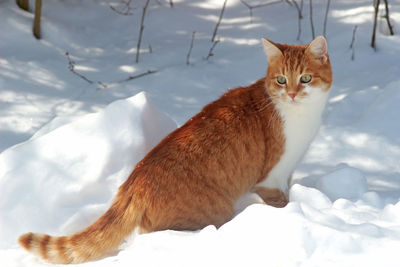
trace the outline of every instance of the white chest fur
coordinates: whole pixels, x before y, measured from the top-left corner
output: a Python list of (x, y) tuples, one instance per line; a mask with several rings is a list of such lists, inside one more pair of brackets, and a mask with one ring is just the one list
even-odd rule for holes
[(277, 105), (277, 107), (284, 122), (283, 127), (284, 135), (286, 140), (284, 152), (278, 162), (269, 173), (264, 181), (258, 184), (258, 186), (264, 186), (270, 188), (277, 188), (284, 192), (287, 191), (289, 184), (289, 178), (297, 165), (302, 158), (316, 134), (319, 128), (321, 121), (321, 117), (328, 97), (328, 93), (323, 91), (318, 88), (311, 88), (309, 96), (299, 103), (284, 103)]

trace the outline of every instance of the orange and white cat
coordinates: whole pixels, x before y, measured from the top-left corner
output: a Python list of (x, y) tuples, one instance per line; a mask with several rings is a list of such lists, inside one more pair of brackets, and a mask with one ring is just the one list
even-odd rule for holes
[(105, 254), (116, 250), (123, 239), (133, 231), (148, 232), (167, 229), (184, 230), (200, 229), (211, 224), (219, 227), (233, 217), (235, 203), (240, 197), (249, 192), (255, 192), (268, 204), (281, 208), (287, 204), (286, 194), (289, 184), (289, 178), (318, 130), (332, 80), (332, 73), (327, 50), (326, 40), (320, 35), (308, 45), (293, 45), (279, 44), (263, 39), (263, 43), (268, 59), (268, 68), (266, 76), (249, 86), (231, 90), (207, 106), (185, 124), (168, 135), (138, 163), (129, 177), (120, 187), (112, 205), (100, 218), (87, 228), (70, 236), (55, 237), (44, 234), (26, 233), (19, 238), (19, 244), (27, 250), (38, 255), (52, 263), (79, 263), (100, 258)]

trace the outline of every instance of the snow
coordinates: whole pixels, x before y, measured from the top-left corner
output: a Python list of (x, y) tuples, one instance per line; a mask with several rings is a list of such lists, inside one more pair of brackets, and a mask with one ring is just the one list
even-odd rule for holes
[[(31, 37), (32, 14), (20, 11), (12, 0), (0, 1), (0, 135), (0, 266), (51, 266), (20, 249), (15, 242), (19, 234), (29, 231), (59, 235), (70, 234), (87, 226), (108, 208), (118, 187), (127, 177), (137, 161), (163, 137), (229, 88), (248, 84), (265, 75), (266, 63), (260, 37), (283, 43), (308, 43), (311, 39), (308, 18), (308, 5), (305, 1), (301, 40), (296, 42), (297, 14), (295, 7), (283, 3), (253, 10), (253, 22), (250, 23), (249, 10), (237, 0), (229, 0), (217, 36), (222, 41), (215, 47), (214, 56), (207, 61), (203, 59), (208, 54), (211, 36), (223, 1), (175, 0), (175, 8), (169, 8), (168, 1), (152, 1), (146, 17), (140, 64), (134, 64), (140, 11), (145, 1), (134, 1), (134, 16), (121, 16), (110, 10), (109, 4), (120, 7), (119, 1), (92, 0), (46, 1), (43, 6), (43, 40), (37, 41)], [(130, 237), (122, 244), (120, 252), (82, 266), (326, 266), (398, 266), (397, 254), (400, 248), (400, 109), (400, 45), (400, 35), (388, 36), (384, 19), (379, 19), (376, 52), (369, 47), (373, 7), (370, 0), (332, 1), (327, 28), (328, 48), (333, 67), (334, 81), (321, 129), (302, 162), (295, 172), (289, 192), (290, 202), (285, 208), (277, 209), (260, 203), (260, 199), (254, 195), (245, 196), (233, 219), (218, 229), (212, 226), (196, 231), (163, 231)], [(317, 33), (321, 33), (326, 1), (314, 1), (314, 21)], [(91, 85), (69, 71), (66, 50), (76, 64), (76, 70), (96, 82)], [(392, 21), (396, 30), (400, 22), (400, 3), (390, 0)], [(350, 42), (354, 24), (358, 25), (355, 46), (355, 61), (351, 60)], [(124, 83), (115, 82), (149, 70), (158, 72)], [(189, 66), (185, 63), (193, 30), (196, 36)], [(101, 88), (96, 81), (109, 84), (108, 88)]]
[(343, 167), (339, 169), (327, 174), (323, 176), (318, 180), (316, 184), (316, 188), (323, 192), (333, 201), (342, 198), (346, 199), (355, 200), (359, 199), (362, 195), (368, 191), (368, 187), (366, 179), (363, 173), (358, 169), (350, 167)]
[[(163, 113), (158, 110), (148, 99), (145, 93), (140, 93), (135, 96), (127, 99), (113, 102), (102, 111), (77, 118), (71, 122), (61, 125), (59, 120), (51, 122), (28, 141), (13, 147), (0, 154), (1, 177), (0, 184), (0, 208), (2, 216), (0, 232), (1, 238), (0, 247), (4, 248), (9, 244), (14, 244), (18, 233), (26, 232), (30, 228), (41, 233), (45, 231), (73, 233), (80, 229), (81, 225), (92, 222), (103, 213), (109, 205), (119, 186), (129, 175), (136, 163), (167, 134), (176, 128), (176, 123)], [(53, 226), (43, 222), (44, 218), (52, 218)], [(31, 220), (18, 220), (26, 216)], [(7, 221), (11, 218), (12, 224), (8, 226)], [(16, 195), (20, 196), (18, 200), (12, 197)]]

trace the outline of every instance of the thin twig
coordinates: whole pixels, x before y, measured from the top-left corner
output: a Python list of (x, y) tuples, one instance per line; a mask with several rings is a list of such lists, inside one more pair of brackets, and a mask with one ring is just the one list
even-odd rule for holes
[(387, 21), (388, 26), (390, 34), (390, 35), (394, 35), (393, 27), (392, 26), (390, 22), (389, 13), (388, 1), (386, 0), (384, 0), (385, 4), (385, 10), (386, 12), (385, 17)]
[(139, 78), (152, 74), (159, 72), (156, 70), (148, 70), (147, 72), (141, 73), (136, 75), (130, 76), (128, 78), (114, 82), (104, 83), (100, 81), (99, 81), (96, 83), (102, 87), (103, 88), (96, 88), (99, 89), (103, 89), (111, 87), (119, 84), (133, 80)]
[(173, 5), (173, 0), (169, 0), (170, 6), (172, 9), (173, 7), (174, 3)]
[(303, 18), (302, 13), (303, 3), (302, 5), (303, 1), (304, 0), (301, 0), (301, 6), (299, 6), (297, 2), (295, 1), (297, 0), (292, 0), (298, 12), (298, 16), (300, 20), (301, 19)]
[(300, 40), (301, 32), (301, 19), (303, 18), (302, 14), (303, 0), (301, 0), (301, 4), (300, 8), (299, 6), (296, 1), (297, 0), (293, 0), (293, 2), (297, 10), (298, 14), (298, 32), (296, 40)]
[(142, 38), (144, 27), (144, 21), (146, 13), (147, 8), (149, 4), (150, 0), (146, 0), (145, 6), (144, 6), (141, 19), (141, 23), (140, 28), (138, 41), (137, 45), (136, 58), (136, 63), (140, 62), (139, 61), (140, 48), (141, 44)]
[(148, 70), (147, 72), (141, 73), (136, 75), (130, 76), (128, 78), (121, 80), (115, 82), (105, 83), (99, 81), (96, 83), (102, 87), (97, 89), (103, 89), (111, 87), (119, 84), (133, 80), (139, 78), (152, 74), (159, 72), (156, 70)]
[(292, 6), (292, 3), (288, 0), (283, 0), (290, 6)]
[(115, 8), (115, 7), (110, 4), (109, 5), (110, 8), (115, 12), (121, 15), (122, 15), (129, 16), (134, 14), (130, 11), (134, 9), (135, 8), (131, 8), (130, 3), (131, 5), (131, 0), (125, 1), (126, 0), (122, 0), (121, 2), (124, 6), (122, 10), (119, 10)]
[(156, 70), (148, 70), (147, 72), (141, 73), (136, 75), (130, 76), (127, 78), (123, 80), (118, 81), (117, 83), (121, 83), (133, 80), (134, 79), (135, 79), (145, 76), (159, 72)]
[(356, 24), (353, 30), (352, 39), (350, 46), (351, 51), (352, 49), (352, 53), (351, 60), (354, 61), (355, 57), (355, 37), (358, 26)]
[(379, 9), (380, 0), (374, 0), (374, 21), (372, 37), (371, 43), (371, 47), (375, 49), (373, 50), (376, 50), (376, 42), (375, 44), (376, 34), (377, 20)]
[(312, 5), (312, 0), (309, 0), (310, 12), (310, 20), (312, 35), (313, 40), (315, 38), (315, 34), (313, 22), (312, 10), (313, 12)]
[(358, 27), (356, 24), (353, 29), (352, 38), (351, 44), (350, 45), (350, 49), (352, 49), (354, 45), (355, 39), (355, 38), (356, 31)]
[(266, 3), (259, 4), (252, 6), (248, 4), (243, 1), (240, 1), (244, 4), (249, 7), (254, 8), (258, 8), (263, 7), (274, 4), (281, 3), (285, 0), (277, 0), (279, 1), (275, 1)]
[(254, 7), (250, 5), (243, 0), (239, 0), (249, 9), (250, 17), (250, 23), (254, 22), (253, 21), (252, 19), (253, 17), (253, 13), (252, 11)]
[(109, 7), (115, 12), (121, 15), (128, 16), (130, 16), (134, 14), (128, 11), (122, 11), (118, 10), (110, 4)]
[(215, 47), (215, 46), (221, 41), (218, 40), (214, 41), (212, 46), (211, 47), (207, 56), (206, 59), (207, 61), (210, 57), (214, 56), (214, 55), (213, 51)]
[[(106, 84), (100, 81), (98, 81), (97, 84), (104, 89), (109, 87), (109, 84)], [(97, 88), (97, 89), (101, 89), (101, 88)]]
[(103, 89), (115, 84), (118, 84), (142, 77), (151, 74), (159, 72), (156, 70), (149, 70), (146, 72), (131, 76), (125, 79), (119, 81), (106, 83), (101, 81), (94, 82), (94, 81), (79, 73), (75, 70), (75, 63), (70, 57), (69, 51), (64, 54), (67, 56), (68, 62), (68, 67), (71, 72), (76, 75), (90, 84), (92, 84), (96, 83), (102, 87)]
[[(250, 17), (250, 23), (254, 22), (253, 21), (253, 9), (256, 8), (264, 7), (270, 5), (279, 3), (283, 3), (281, 2), (285, 0), (280, 0), (279, 0), (271, 2), (259, 4), (253, 6), (249, 4), (243, 0), (239, 0), (249, 9)], [(288, 2), (287, 1), (287, 0), (284, 1)]]
[(79, 73), (75, 70), (75, 63), (70, 57), (69, 51), (64, 54), (67, 56), (68, 62), (68, 67), (71, 72), (76, 75), (90, 84), (93, 84), (94, 82), (83, 75)]
[(252, 6), (248, 4), (248, 3), (243, 0), (240, 0), (244, 5), (250, 9), (251, 7), (252, 9)]
[(191, 52), (193, 48), (195, 36), (196, 31), (193, 31), (192, 36), (192, 37), (189, 50), (187, 56), (186, 61), (186, 65), (189, 65), (190, 63), (190, 58)]
[(227, 1), (228, 0), (225, 0), (222, 8), (220, 14), (219, 18), (215, 27), (211, 41), (212, 42), (214, 42), (217, 32), (219, 26), (221, 22), (226, 5)]
[(327, 22), (329, 10), (330, 4), (330, 0), (327, 0), (327, 4), (326, 9), (324, 22), (323, 29), (323, 35), (326, 39), (326, 34)]

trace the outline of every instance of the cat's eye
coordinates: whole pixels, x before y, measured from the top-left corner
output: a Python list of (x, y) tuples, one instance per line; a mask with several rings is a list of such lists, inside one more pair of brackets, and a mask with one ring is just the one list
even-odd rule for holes
[(303, 83), (309, 83), (312, 79), (312, 75), (308, 74), (304, 74), (306, 75), (302, 75), (300, 78), (300, 81)]
[(286, 82), (287, 82), (285, 77), (283, 76), (279, 76), (276, 78), (278, 83), (284, 85), (282, 84), (286, 84)]

